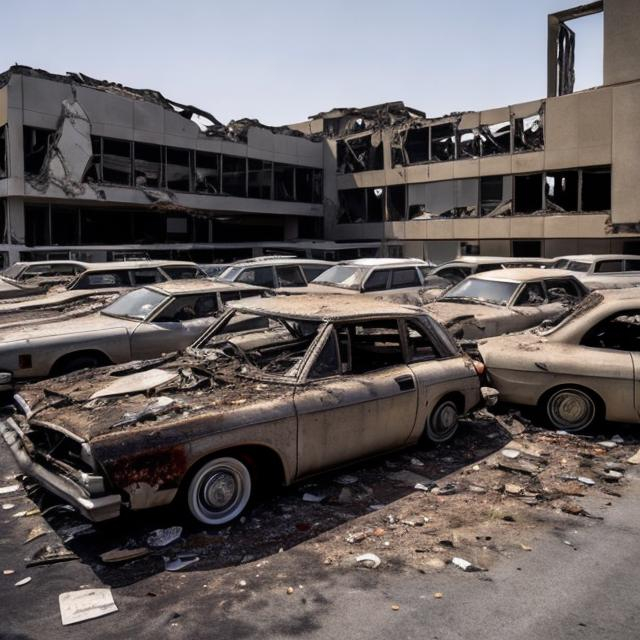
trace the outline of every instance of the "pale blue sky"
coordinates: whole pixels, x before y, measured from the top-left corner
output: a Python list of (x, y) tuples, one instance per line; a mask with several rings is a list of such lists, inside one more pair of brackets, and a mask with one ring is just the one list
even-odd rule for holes
[[(452, 111), (485, 109), (542, 97), (546, 94), (546, 14), (580, 4), (580, 0), (409, 0), (385, 2), (379, 0), (213, 1), (110, 0), (106, 2), (59, 0), (3, 0), (3, 34), (0, 43), (0, 68), (4, 69), (16, 62), (60, 73), (76, 71), (139, 88), (156, 89), (175, 101), (198, 105), (224, 122), (233, 118), (254, 117), (269, 125), (305, 120), (308, 115), (338, 106), (361, 106), (399, 99), (433, 117)], [(602, 82), (602, 15), (571, 22), (577, 34), (577, 88), (591, 87)]]

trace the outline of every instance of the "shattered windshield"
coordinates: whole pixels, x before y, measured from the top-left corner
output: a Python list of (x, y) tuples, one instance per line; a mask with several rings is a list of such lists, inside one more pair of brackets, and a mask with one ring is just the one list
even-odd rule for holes
[(137, 320), (145, 320), (167, 299), (166, 295), (147, 288), (140, 288), (125, 294), (101, 311), (102, 314), (115, 317), (127, 318)]
[(25, 267), (23, 265), (15, 264), (0, 272), (0, 275), (5, 278), (12, 279), (17, 279)]
[(440, 299), (452, 302), (480, 301), (499, 305), (506, 306), (521, 283), (516, 282), (494, 281), (490, 280), (473, 278), (467, 278), (444, 294)]
[(238, 358), (246, 364), (266, 374), (294, 377), (299, 373), (299, 368), (309, 347), (316, 337), (321, 326), (321, 322), (304, 321), (235, 311), (222, 320), (203, 343), (199, 344), (197, 348), (203, 350), (217, 350), (227, 356)]
[(234, 282), (237, 277), (242, 270), (242, 267), (228, 267), (221, 273), (216, 276), (217, 279), (230, 282)]
[(318, 284), (343, 288), (356, 289), (360, 289), (363, 280), (367, 270), (361, 267), (346, 265), (335, 265), (327, 270), (311, 282)]
[(567, 270), (578, 272), (587, 272), (591, 266), (589, 262), (585, 262), (573, 260), (565, 259), (560, 259), (553, 263), (552, 268), (562, 269)]

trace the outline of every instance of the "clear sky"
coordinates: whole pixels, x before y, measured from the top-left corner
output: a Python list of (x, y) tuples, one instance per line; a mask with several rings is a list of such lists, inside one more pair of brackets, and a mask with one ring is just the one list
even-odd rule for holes
[[(73, 71), (139, 88), (156, 89), (175, 101), (197, 105), (224, 122), (234, 118), (252, 117), (273, 125), (304, 120), (307, 116), (339, 106), (363, 106), (398, 99), (435, 117), (453, 111), (488, 109), (546, 96), (546, 14), (581, 4), (581, 0), (315, 0), (238, 0), (228, 1), (182, 0), (167, 3), (163, 0), (4, 0), (0, 66), (3, 70), (15, 62), (59, 73)], [(571, 22), (576, 34), (576, 88), (588, 88), (602, 83), (602, 14)]]

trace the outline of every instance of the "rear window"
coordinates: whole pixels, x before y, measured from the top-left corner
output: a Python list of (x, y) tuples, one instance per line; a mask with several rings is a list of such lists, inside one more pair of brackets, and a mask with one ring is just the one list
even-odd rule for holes
[(392, 289), (399, 288), (420, 286), (421, 284), (416, 268), (410, 267), (412, 268), (396, 269), (392, 271), (391, 287)]
[(595, 272), (600, 273), (608, 273), (623, 272), (623, 264), (622, 260), (604, 260), (597, 263), (595, 267)]
[(303, 265), (302, 269), (308, 282), (310, 282), (323, 273), (327, 270), (327, 267), (319, 266)]
[(272, 267), (261, 267), (257, 268), (245, 268), (235, 280), (237, 282), (273, 288), (275, 286), (274, 281), (273, 271)]
[(139, 270), (133, 270), (131, 273), (132, 281), (134, 285), (144, 285), (164, 281), (165, 279), (158, 269), (141, 269)]
[(130, 286), (129, 273), (125, 270), (122, 271), (91, 273), (81, 276), (73, 288), (78, 289), (104, 288), (113, 287), (126, 287)]
[(201, 270), (197, 268), (188, 266), (179, 266), (171, 267), (163, 266), (162, 269), (170, 279), (191, 279), (203, 277), (203, 274)]
[(300, 268), (296, 265), (292, 265), (288, 266), (280, 266), (276, 267), (276, 272), (278, 280), (278, 287), (301, 287), (306, 286), (306, 282)]

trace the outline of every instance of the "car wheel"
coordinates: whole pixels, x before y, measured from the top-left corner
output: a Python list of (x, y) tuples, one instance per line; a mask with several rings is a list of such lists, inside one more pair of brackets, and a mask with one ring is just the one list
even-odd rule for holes
[(446, 399), (439, 403), (428, 418), (424, 434), (427, 440), (436, 443), (443, 443), (453, 438), (458, 429), (459, 419), (459, 414), (457, 404), (451, 399)]
[(208, 525), (222, 525), (231, 521), (240, 515), (245, 508), (251, 496), (252, 486), (251, 475), (247, 467), (240, 460), (230, 457), (222, 457), (206, 462), (194, 475), (188, 487), (187, 500), (189, 511), (198, 521)]
[(594, 399), (589, 393), (577, 388), (562, 388), (556, 390), (548, 396), (544, 402), (543, 410), (549, 422), (554, 428), (570, 432), (580, 432), (591, 426), (598, 415), (598, 408)]

